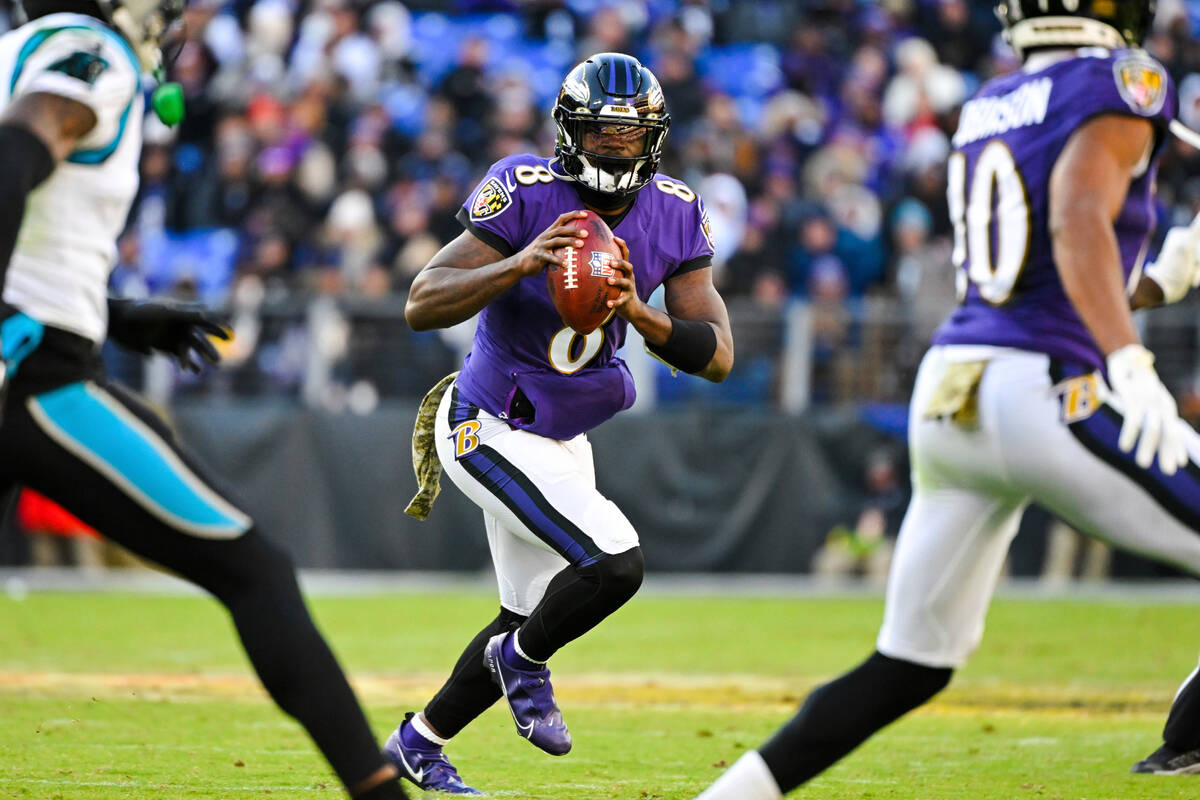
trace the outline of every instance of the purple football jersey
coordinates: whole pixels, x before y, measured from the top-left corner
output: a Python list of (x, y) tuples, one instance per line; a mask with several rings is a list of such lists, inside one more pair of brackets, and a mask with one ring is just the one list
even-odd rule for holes
[[(617, 315), (585, 337), (568, 328), (552, 304), (544, 272), (526, 278), (490, 302), (480, 313), (472, 350), (466, 358), (456, 385), (467, 400), (518, 427), (554, 439), (569, 439), (592, 428), (634, 403), (635, 389), (628, 367), (615, 354), (624, 342), (628, 323)], [(507, 257), (523, 249), (563, 213), (584, 208), (573, 181), (555, 170), (556, 161), (525, 154), (506, 158), (494, 164), (456, 217), (468, 230)], [(682, 182), (660, 174), (637, 194), (631, 209), (608, 224), (628, 245), (638, 293), (644, 301), (669, 277), (710, 266), (713, 252), (705, 211), (698, 196)], [(515, 400), (523, 394), (533, 409)]]
[(1144, 52), (1088, 49), (1036, 71), (1022, 71), (988, 82), (962, 109), (947, 170), (950, 213), (955, 230), (954, 256), (961, 304), (934, 336), (934, 344), (987, 344), (1041, 352), (1066, 361), (1101, 367), (1103, 356), (1065, 294), (1053, 258), (1048, 220), (1050, 175), (1071, 135), (1092, 117), (1109, 114), (1146, 118), (1159, 129), (1156, 149), (1144, 169), (1134, 177), (1115, 225), (1125, 278), (1131, 284), (1138, 276), (1156, 216), (1153, 196), (1158, 157), (1170, 121), (1178, 111), (1175, 90), (1165, 69)]

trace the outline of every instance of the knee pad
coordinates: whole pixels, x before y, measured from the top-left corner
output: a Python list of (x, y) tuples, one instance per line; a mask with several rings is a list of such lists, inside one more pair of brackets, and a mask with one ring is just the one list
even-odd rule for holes
[(599, 584), (600, 591), (607, 597), (617, 602), (624, 602), (633, 596), (640, 587), (644, 576), (644, 559), (639, 546), (622, 553), (608, 556), (581, 570), (580, 574), (593, 579)]

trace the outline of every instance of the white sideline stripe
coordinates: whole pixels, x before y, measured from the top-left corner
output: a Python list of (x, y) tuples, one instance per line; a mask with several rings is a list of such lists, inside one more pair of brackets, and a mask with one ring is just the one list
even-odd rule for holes
[[(800, 575), (650, 573), (638, 596), (692, 597), (833, 598), (883, 598), (884, 587), (863, 581), (831, 581)], [(441, 592), (493, 595), (497, 589), (491, 564), (482, 572), (464, 572), (389, 570), (300, 570), (300, 580), (304, 593), (315, 596), (347, 596)], [(162, 595), (205, 595), (201, 590), (180, 578), (147, 569), (88, 569), (33, 567), (0, 567), (0, 591), (15, 599), (32, 592), (111, 592)], [(1150, 604), (1196, 604), (1197, 584), (1194, 580), (1157, 580), (1150, 582), (1070, 582), (1049, 586), (1032, 579), (1010, 579), (1000, 583), (997, 594), (1001, 598), (1116, 603), (1125, 605)]]
[(89, 382), (85, 386), (85, 391), (150, 445), (183, 483), (205, 502), (214, 507), (233, 523), (226, 525), (201, 525), (179, 517), (155, 501), (118, 470), (97, 454), (63, 430), (51, 419), (35, 396), (28, 399), (27, 409), (44, 433), (103, 475), (124, 493), (157, 518), (176, 529), (200, 538), (219, 540), (239, 538), (252, 526), (250, 518), (215, 492), (188, 468), (177, 455), (154, 431), (98, 386)]

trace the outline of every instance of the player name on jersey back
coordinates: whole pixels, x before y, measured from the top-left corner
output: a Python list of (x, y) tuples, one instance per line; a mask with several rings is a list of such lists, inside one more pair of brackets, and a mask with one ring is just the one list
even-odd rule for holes
[(969, 101), (962, 108), (958, 129), (952, 141), (955, 148), (960, 148), (977, 141), (1009, 132), (1016, 129), (1041, 124), (1045, 121), (1054, 85), (1052, 78), (1044, 77), (1021, 86), (1014, 91), (1000, 97), (983, 97)]

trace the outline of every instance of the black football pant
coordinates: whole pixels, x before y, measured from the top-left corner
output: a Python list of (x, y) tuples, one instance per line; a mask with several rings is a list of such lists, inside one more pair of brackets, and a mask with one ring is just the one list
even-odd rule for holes
[[(346, 787), (359, 785), (387, 764), (338, 663), (312, 621), (300, 593), (289, 555), (264, 537), (216, 479), (182, 448), (161, 420), (132, 395), (102, 378), (94, 366), (87, 371), (89, 378), (46, 389), (44, 362), (54, 356), (37, 353), (20, 368), (34, 377), (14, 380), (5, 402), (0, 435), (0, 491), (21, 484), (42, 493), (110, 539), (204, 588), (226, 606), (257, 674), (275, 702), (304, 726)], [(371, 797), (404, 798), (398, 784)]]

